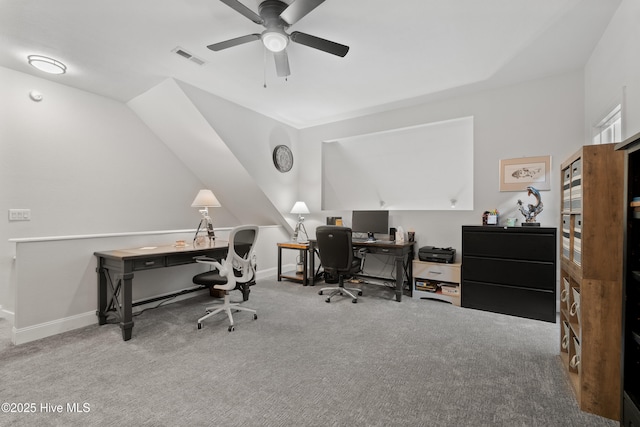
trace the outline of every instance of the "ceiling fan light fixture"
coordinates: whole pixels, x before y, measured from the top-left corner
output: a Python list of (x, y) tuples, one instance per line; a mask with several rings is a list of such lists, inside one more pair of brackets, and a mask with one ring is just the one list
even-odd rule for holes
[(268, 30), (262, 33), (261, 38), (264, 45), (269, 51), (274, 52), (280, 52), (286, 48), (288, 44), (289, 40), (288, 36), (283, 32), (272, 30)]
[(30, 65), (44, 72), (52, 74), (64, 74), (67, 68), (66, 65), (54, 59), (45, 56), (37, 55), (29, 55), (27, 58)]

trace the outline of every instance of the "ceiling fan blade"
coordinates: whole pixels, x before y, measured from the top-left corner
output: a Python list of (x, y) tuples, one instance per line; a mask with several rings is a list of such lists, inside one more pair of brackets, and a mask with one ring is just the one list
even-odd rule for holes
[(264, 22), (260, 16), (244, 5), (237, 0), (219, 0), (222, 2), (244, 16), (256, 23), (262, 25)]
[(260, 39), (260, 34), (251, 34), (228, 40), (221, 42), (212, 44), (207, 46), (207, 48), (214, 51), (218, 51), (239, 45)]
[(349, 46), (344, 45), (321, 38), (304, 33), (296, 31), (291, 33), (290, 37), (291, 41), (313, 48), (338, 56), (343, 57), (349, 52)]
[(308, 14), (318, 6), (326, 0), (296, 0), (291, 4), (280, 14), (280, 18), (281, 18), (290, 25), (292, 25)]
[(275, 61), (277, 76), (280, 77), (286, 77), (290, 75), (290, 69), (289, 65), (288, 56), (286, 50), (282, 50), (282, 51), (274, 53), (274, 57)]

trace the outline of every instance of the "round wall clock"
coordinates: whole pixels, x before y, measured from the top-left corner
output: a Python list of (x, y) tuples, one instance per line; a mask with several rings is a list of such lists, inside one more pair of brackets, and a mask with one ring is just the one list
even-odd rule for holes
[(290, 171), (293, 165), (293, 155), (291, 151), (288, 146), (284, 145), (279, 145), (274, 148), (273, 153), (273, 161), (276, 168), (281, 172), (286, 172)]

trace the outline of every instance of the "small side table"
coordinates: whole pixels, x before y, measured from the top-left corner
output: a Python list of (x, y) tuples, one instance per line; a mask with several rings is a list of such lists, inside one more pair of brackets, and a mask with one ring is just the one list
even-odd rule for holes
[[(308, 242), (289, 242), (277, 243), (278, 251), (278, 263), (277, 280), (280, 281), (284, 279), (295, 281), (303, 284), (303, 286), (311, 285), (315, 285), (315, 242), (312, 241)], [(295, 271), (286, 273), (282, 272), (282, 249), (289, 249), (298, 250), (302, 259), (303, 271), (299, 273)]]

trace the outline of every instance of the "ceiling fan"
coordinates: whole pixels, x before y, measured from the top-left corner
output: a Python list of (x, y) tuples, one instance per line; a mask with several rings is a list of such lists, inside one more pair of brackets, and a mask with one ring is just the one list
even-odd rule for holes
[(237, 0), (219, 0), (252, 21), (265, 27), (264, 31), (260, 34), (256, 33), (243, 36), (206, 46), (211, 50), (218, 51), (257, 40), (261, 40), (266, 48), (274, 54), (277, 75), (282, 78), (290, 75), (289, 63), (286, 48), (289, 42), (294, 42), (338, 56), (343, 57), (347, 54), (349, 47), (335, 42), (297, 31), (287, 34), (285, 30), (305, 16), (322, 3), (325, 0), (295, 0), (290, 4), (277, 0), (264, 0), (259, 5), (259, 14), (257, 14)]

